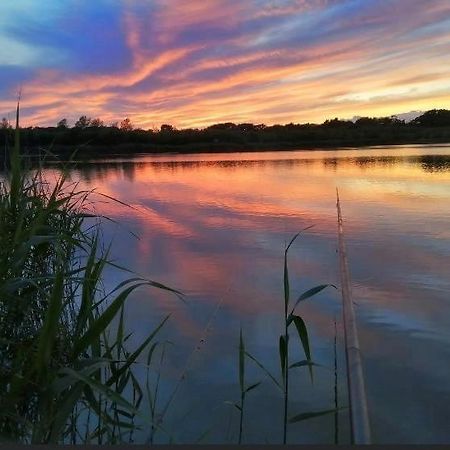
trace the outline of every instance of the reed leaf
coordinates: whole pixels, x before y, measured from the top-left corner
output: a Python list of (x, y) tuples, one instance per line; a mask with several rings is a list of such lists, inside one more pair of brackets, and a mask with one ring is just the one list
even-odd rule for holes
[(263, 371), (280, 390), (282, 390), (282, 386), (281, 385), (278, 381), (262, 363), (251, 354), (250, 353), (246, 351), (245, 354), (248, 358), (254, 362), (259, 368), (263, 370)]
[(87, 331), (76, 341), (73, 353), (71, 358), (76, 358), (80, 353), (84, 351), (95, 342), (95, 339), (99, 337), (105, 330), (120, 310), (130, 293), (140, 286), (147, 284), (148, 283), (139, 283), (128, 287), (117, 296), (100, 316), (92, 322)]
[(241, 392), (245, 391), (244, 387), (245, 369), (245, 347), (242, 334), (242, 327), (240, 330), (239, 352), (239, 381)]
[(298, 297), (298, 298), (290, 314), (293, 315), (295, 309), (298, 305), (300, 302), (312, 297), (328, 287), (333, 287), (337, 289), (335, 285), (331, 284), (323, 284), (314, 287), (306, 291)]
[(279, 339), (279, 351), (280, 363), (283, 381), (283, 385), (285, 383), (285, 379), (286, 367), (286, 361), (287, 343), (285, 338), (286, 337), (282, 335)]
[(330, 409), (319, 411), (310, 412), (302, 413), (296, 415), (289, 419), (289, 423), (294, 423), (326, 415), (331, 414), (336, 412), (336, 409), (332, 408), (334, 409)]

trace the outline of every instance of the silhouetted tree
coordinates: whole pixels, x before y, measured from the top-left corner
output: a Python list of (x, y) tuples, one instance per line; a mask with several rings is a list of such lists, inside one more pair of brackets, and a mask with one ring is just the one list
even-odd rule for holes
[(256, 126), (251, 123), (244, 123), (237, 125), (237, 128), (241, 131), (247, 132), (250, 131), (254, 131), (255, 127)]
[(84, 129), (88, 127), (90, 127), (89, 126), (91, 122), (91, 118), (86, 117), (88, 116), (82, 115), (75, 123), (75, 127), (78, 128)]
[(104, 122), (99, 118), (95, 118), (90, 121), (89, 127), (97, 128), (102, 127), (104, 126)]
[(134, 127), (133, 126), (130, 119), (128, 117), (121, 121), (120, 125), (120, 129), (127, 132), (132, 131)]
[(1, 121), (0, 124), (0, 129), (8, 129), (12, 128), (11, 124), (10, 124), (9, 120), (4, 117)]
[(375, 126), (396, 125), (400, 125), (404, 124), (404, 121), (392, 116), (390, 117), (373, 118), (369, 117), (362, 117), (358, 118), (355, 122), (355, 125), (360, 126)]
[(323, 124), (323, 126), (327, 127), (336, 128), (348, 128), (353, 126), (353, 122), (346, 120), (341, 120), (337, 118), (335, 118), (331, 120), (326, 120)]
[(168, 124), (162, 124), (160, 130), (164, 133), (169, 133), (175, 131), (175, 129), (172, 125)]
[[(64, 118), (58, 122), (57, 127), (36, 127), (23, 129), (23, 140), (30, 149), (55, 143), (65, 152), (65, 147), (70, 147), (89, 142), (94, 146), (109, 147), (120, 144), (132, 144), (130, 148), (136, 149), (136, 144), (141, 144), (145, 151), (154, 148), (159, 150), (166, 145), (169, 152), (171, 146), (182, 151), (201, 150), (216, 150), (223, 151), (250, 148), (292, 148), (355, 145), (397, 144), (415, 142), (450, 142), (450, 110), (432, 110), (423, 114), (410, 123), (406, 123), (394, 117), (354, 117), (354, 121), (335, 119), (326, 121), (321, 124), (297, 123), (270, 125), (246, 123), (236, 124), (231, 122), (215, 124), (203, 129), (185, 129), (177, 130), (173, 125), (163, 124), (153, 132), (136, 129), (129, 118), (124, 119), (119, 125), (115, 122), (106, 127), (98, 117), (93, 119), (84, 115), (79, 118), (72, 130), (67, 129), (67, 122)], [(11, 124), (5, 117), (0, 123), (0, 142), (10, 138), (8, 130)]]
[(64, 118), (57, 122), (57, 128), (63, 129), (67, 129), (68, 127), (68, 122), (66, 118)]
[(422, 115), (414, 119), (411, 124), (415, 125), (435, 127), (438, 126), (450, 126), (450, 111), (443, 109), (434, 109), (426, 112)]
[(228, 123), (221, 123), (212, 125), (207, 128), (209, 130), (232, 130), (236, 128), (237, 126), (237, 125), (231, 122), (226, 122)]

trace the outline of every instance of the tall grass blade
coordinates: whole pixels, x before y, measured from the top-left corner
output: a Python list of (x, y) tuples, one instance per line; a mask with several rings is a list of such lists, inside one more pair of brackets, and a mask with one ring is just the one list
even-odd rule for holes
[(333, 344), (334, 350), (334, 404), (336, 411), (334, 415), (334, 444), (338, 446), (339, 440), (339, 425), (338, 410), (339, 406), (338, 397), (338, 377), (337, 354), (337, 328), (336, 317), (334, 320), (334, 346)]
[(129, 287), (122, 291), (99, 317), (93, 321), (86, 332), (79, 338), (75, 344), (72, 357), (75, 358), (89, 346), (101, 335), (112, 321), (120, 310), (130, 293), (140, 286), (147, 284), (148, 283), (139, 283)]
[(245, 387), (245, 347), (242, 332), (242, 328), (240, 329), (239, 350), (239, 374), (240, 396), (240, 404), (238, 409), (240, 410), (239, 434), (238, 439), (238, 444), (242, 443), (244, 413), (245, 397), (246, 392)]
[(294, 423), (326, 415), (336, 412), (337, 411), (333, 408), (334, 409), (322, 410), (323, 411), (309, 412), (303, 413), (296, 415), (289, 419), (289, 423)]
[(244, 390), (245, 367), (245, 347), (242, 334), (242, 327), (240, 330), (239, 352), (239, 381), (241, 392), (245, 391)]
[(281, 385), (278, 381), (262, 363), (256, 359), (253, 355), (246, 351), (245, 353), (247, 357), (253, 361), (258, 367), (262, 369), (265, 374), (270, 378), (277, 387), (281, 390), (283, 389)]
[(279, 339), (279, 351), (280, 363), (282, 375), (283, 382), (285, 382), (286, 364), (286, 354), (287, 346), (285, 336), (281, 335)]
[(56, 275), (55, 282), (49, 302), (48, 308), (39, 338), (35, 364), (39, 379), (49, 365), (56, 337), (59, 324), (59, 317), (61, 313), (63, 293), (63, 274), (60, 270)]
[(319, 285), (312, 288), (308, 290), (299, 296), (293, 308), (292, 307), (291, 315), (293, 314), (295, 309), (301, 301), (303, 301), (314, 296), (326, 288), (331, 286), (337, 289), (335, 285), (329, 284), (322, 284), (324, 285)]
[(132, 354), (128, 355), (127, 359), (124, 365), (117, 371), (115, 375), (110, 378), (106, 383), (107, 386), (111, 386), (115, 382), (125, 373), (127, 372), (129, 368), (133, 365), (139, 356), (142, 352), (149, 344), (164, 325), (167, 321), (171, 315), (167, 315), (157, 327), (151, 333), (144, 341)]
[[(308, 334), (306, 324), (300, 316), (293, 316), (293, 321), (297, 330), (307, 361), (310, 362), (312, 361)], [(313, 381), (313, 373), (312, 364), (308, 364), (308, 368), (310, 373), (311, 381)]]

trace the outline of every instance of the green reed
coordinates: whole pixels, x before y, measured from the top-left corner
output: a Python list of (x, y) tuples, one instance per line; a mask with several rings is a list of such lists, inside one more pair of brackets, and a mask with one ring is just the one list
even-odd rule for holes
[(254, 383), (250, 385), (246, 386), (245, 379), (245, 364), (246, 354), (245, 345), (243, 337), (242, 329), (240, 330), (239, 349), (239, 376), (240, 398), (240, 402), (235, 404), (235, 407), (239, 410), (240, 414), (239, 425), (239, 429), (238, 444), (242, 444), (243, 432), (244, 416), (245, 406), (245, 402), (247, 394), (252, 390), (258, 387), (261, 383), (261, 381)]
[[(290, 418), (288, 416), (289, 390), (289, 371), (295, 368), (307, 366), (309, 370), (311, 381), (313, 381), (313, 369), (314, 363), (312, 360), (307, 327), (302, 317), (294, 313), (300, 303), (316, 295), (323, 290), (332, 285), (328, 284), (324, 284), (316, 286), (302, 293), (296, 300), (294, 306), (290, 308), (291, 304), (290, 299), (290, 288), (288, 264), (288, 253), (290, 248), (294, 242), (302, 232), (308, 230), (311, 226), (302, 230), (293, 237), (287, 246), (284, 253), (284, 270), (283, 277), (284, 299), (284, 328), (283, 333), (279, 338), (279, 353), (282, 379), (283, 393), (283, 444), (287, 444), (287, 427), (288, 423), (293, 423), (332, 412), (333, 410), (303, 413), (298, 414)], [(294, 325), (306, 359), (290, 363), (290, 339), (289, 330)]]
[(135, 374), (135, 364), (142, 354), (149, 352), (147, 364), (151, 363), (151, 346), (155, 336), (167, 321), (167, 317), (133, 350), (128, 349), (130, 336), (125, 333), (124, 306), (129, 295), (138, 288), (150, 286), (180, 294), (165, 285), (139, 277), (129, 278), (107, 293), (103, 287), (103, 274), (110, 263), (108, 250), (100, 245), (100, 223), (87, 208), (88, 191), (78, 190), (77, 184), (69, 184), (64, 173), (51, 187), (40, 169), (30, 173), (25, 170), (20, 150), (19, 111), (17, 107), (15, 145), (10, 151), (9, 165), (5, 179), (0, 186), (0, 440), (7, 442), (40, 443), (113, 443), (133, 440), (133, 432), (138, 428), (137, 421), (149, 420), (139, 409), (144, 394)]
[[(293, 307), (291, 303), (288, 261), (288, 252), (292, 245), (302, 232), (308, 230), (311, 226), (302, 230), (291, 239), (284, 252), (283, 290), (284, 296), (283, 332), (279, 338), (279, 355), (281, 371), (281, 382), (254, 356), (245, 349), (241, 329), (240, 334), (239, 357), (239, 381), (241, 397), (240, 403), (233, 405), (240, 411), (239, 444), (242, 440), (244, 409), (246, 392), (259, 386), (261, 382), (256, 383), (246, 388), (244, 383), (245, 365), (245, 358), (249, 359), (259, 367), (267, 377), (272, 381), (282, 394), (283, 402), (282, 443), (287, 444), (287, 431), (289, 423), (295, 423), (339, 411), (337, 405), (331, 409), (299, 413), (290, 417), (288, 408), (290, 391), (289, 386), (289, 371), (297, 368), (308, 367), (311, 380), (313, 383), (313, 367), (318, 365), (312, 359), (308, 331), (305, 320), (295, 312), (300, 303), (315, 296), (328, 287), (337, 287), (331, 284), (321, 284), (307, 290), (297, 297)], [(294, 327), (300, 343), (305, 359), (290, 363), (290, 339), (289, 330)]]

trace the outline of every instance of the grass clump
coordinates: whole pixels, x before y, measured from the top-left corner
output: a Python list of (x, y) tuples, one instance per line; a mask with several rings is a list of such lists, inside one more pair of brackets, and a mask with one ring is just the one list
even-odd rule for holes
[(0, 439), (4, 442), (45, 443), (110, 443), (131, 441), (140, 420), (146, 420), (138, 410), (144, 395), (133, 369), (139, 356), (151, 349), (156, 334), (164, 324), (167, 316), (136, 349), (127, 349), (130, 336), (126, 334), (124, 323), (124, 305), (129, 295), (138, 287), (149, 286), (173, 291), (162, 284), (136, 277), (122, 282), (110, 292), (105, 292), (102, 281), (105, 268), (109, 265), (108, 252), (101, 245), (99, 223), (85, 207), (89, 192), (78, 190), (76, 184), (69, 185), (64, 175), (51, 184), (45, 180), (41, 170), (25, 171), (20, 151), (18, 113), (17, 109), (15, 144), (9, 153), (9, 166), (0, 187)]

